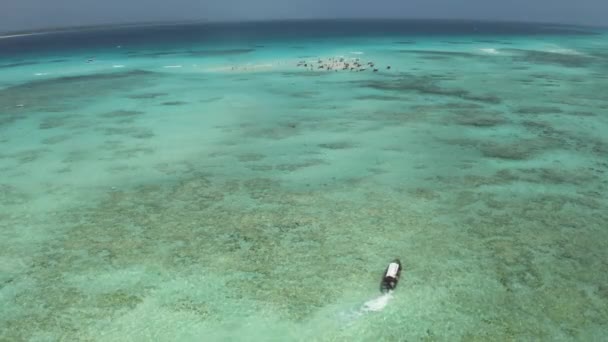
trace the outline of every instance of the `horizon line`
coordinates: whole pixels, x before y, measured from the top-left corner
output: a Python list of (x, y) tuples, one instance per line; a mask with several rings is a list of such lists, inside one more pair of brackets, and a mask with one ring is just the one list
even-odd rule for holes
[(585, 24), (563, 23), (548, 21), (532, 21), (508, 19), (493, 20), (489, 19), (457, 18), (438, 18), (388, 17), (384, 18), (364, 17), (343, 18), (339, 17), (337, 18), (290, 18), (250, 19), (243, 19), (239, 20), (233, 19), (218, 20), (202, 19), (165, 20), (107, 23), (103, 23), (88, 25), (76, 25), (56, 26), (46, 27), (28, 30), (20, 30), (0, 31), (0, 39), (13, 37), (59, 33), (87, 30), (92, 30), (117, 27), (115, 28), (177, 25), (200, 24), (233, 24), (285, 22), (328, 21), (440, 21), (490, 23), (539, 25), (551, 25), (566, 26), (584, 28), (606, 28), (599, 25)]

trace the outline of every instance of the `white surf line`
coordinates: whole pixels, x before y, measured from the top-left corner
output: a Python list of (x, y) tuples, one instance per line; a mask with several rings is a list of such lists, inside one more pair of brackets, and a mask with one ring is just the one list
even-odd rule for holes
[(183, 66), (181, 65), (170, 65), (166, 66), (163, 66), (163, 68), (180, 68)]
[(42, 35), (49, 34), (49, 32), (42, 32), (40, 33), (32, 33), (16, 34), (0, 36), (0, 39), (4, 39), (22, 37), (29, 36)]
[(122, 68), (126, 66), (122, 65), (114, 65), (111, 67), (116, 68)]
[(33, 75), (38, 76), (44, 76), (50, 74), (48, 73), (36, 73)]

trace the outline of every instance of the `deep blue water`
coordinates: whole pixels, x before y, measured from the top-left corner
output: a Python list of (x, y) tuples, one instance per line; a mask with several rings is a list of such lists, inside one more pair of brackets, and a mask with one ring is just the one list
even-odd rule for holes
[(547, 36), (596, 34), (597, 29), (568, 25), (471, 21), (424, 20), (309, 20), (307, 21), (286, 21), (229, 23), (173, 24), (149, 26), (111, 27), (60, 32), (55, 32), (50, 35), (36, 35), (11, 39), (0, 40), (0, 57), (26, 53), (39, 53), (47, 51), (66, 50), (81, 51), (119, 45), (128, 45), (131, 49), (162, 45), (168, 48), (185, 44), (209, 42), (260, 44), (267, 42), (295, 39), (330, 39), (344, 37), (397, 37), (462, 36), (466, 35), (479, 36), (523, 36), (540, 35)]

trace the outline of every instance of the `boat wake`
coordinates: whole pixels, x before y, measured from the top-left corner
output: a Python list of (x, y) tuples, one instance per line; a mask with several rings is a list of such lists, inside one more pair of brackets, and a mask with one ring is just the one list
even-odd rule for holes
[(392, 291), (388, 292), (367, 301), (358, 309), (340, 313), (342, 318), (347, 325), (352, 324), (360, 317), (367, 313), (374, 312), (379, 312), (383, 310), (393, 298)]
[(363, 312), (378, 312), (383, 310), (387, 305), (392, 298), (392, 291), (388, 291), (390, 292), (385, 293), (380, 296), (365, 302), (360, 310)]

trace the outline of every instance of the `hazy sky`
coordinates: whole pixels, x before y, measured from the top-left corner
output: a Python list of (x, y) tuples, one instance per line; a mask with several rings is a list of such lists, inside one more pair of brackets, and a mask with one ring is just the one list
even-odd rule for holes
[(21, 30), (47, 27), (170, 20), (190, 20), (202, 19), (218, 21), (226, 20), (300, 18), (377, 18), (381, 17), (404, 18), (451, 18), (532, 21), (544, 21), (603, 25), (608, 25), (608, 0), (0, 0), (0, 31)]

